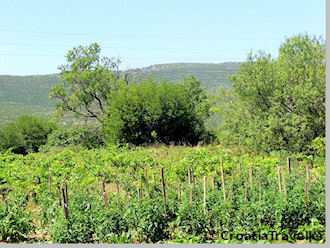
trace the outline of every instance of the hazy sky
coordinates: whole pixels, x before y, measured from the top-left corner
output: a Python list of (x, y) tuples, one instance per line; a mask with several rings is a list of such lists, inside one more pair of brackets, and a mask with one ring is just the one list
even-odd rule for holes
[(211, 62), (240, 61), (245, 60), (248, 51), (264, 50), (270, 52), (276, 56), (278, 48), (285, 38), (295, 34), (304, 33), (325, 37), (325, 0), (276, 0), (272, 1), (260, 0), (118, 0), (95, 0), (91, 1), (75, 0), (56, 0), (52, 1), (38, 0), (21, 1), (17, 0), (0, 0), (0, 74), (41, 74), (58, 72), (57, 67), (65, 62), (64, 56), (67, 50), (80, 44), (85, 45), (95, 41), (101, 43), (103, 54), (110, 57), (119, 57), (123, 62), (122, 69), (139, 67), (162, 63), (177, 62)]

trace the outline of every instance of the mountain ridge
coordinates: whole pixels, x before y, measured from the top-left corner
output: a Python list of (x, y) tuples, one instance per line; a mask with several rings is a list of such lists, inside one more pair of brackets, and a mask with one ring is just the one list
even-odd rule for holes
[[(51, 87), (59, 81), (59, 74), (53, 73), (51, 74), (23, 75), (0, 75), (0, 123), (6, 122), (13, 119), (22, 114), (34, 114), (49, 115), (53, 110), (56, 102), (49, 99), (48, 94)], [(173, 82), (181, 80), (187, 76), (195, 76), (201, 83), (202, 87), (211, 92), (221, 85), (225, 87), (230, 87), (229, 76), (237, 71), (241, 63), (239, 62), (226, 62), (222, 63), (173, 63), (157, 64), (139, 68), (129, 69), (125, 71), (128, 75), (128, 80), (132, 82), (149, 78), (153, 78), (158, 81), (163, 80), (173, 81)]]

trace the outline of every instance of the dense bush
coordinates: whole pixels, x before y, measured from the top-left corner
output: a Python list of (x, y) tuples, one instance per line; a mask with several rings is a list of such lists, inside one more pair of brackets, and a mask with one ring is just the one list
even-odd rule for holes
[(195, 144), (207, 137), (207, 133), (204, 124), (209, 112), (209, 104), (205, 92), (201, 89), (200, 84), (195, 78), (187, 78), (183, 82), (175, 84), (166, 82), (157, 83), (153, 81), (147, 81), (136, 84), (124, 85), (117, 91), (111, 95), (107, 115), (104, 122), (105, 129), (105, 133), (109, 142), (114, 143), (130, 143), (138, 145), (140, 144), (155, 143), (155, 142), (168, 144), (172, 142), (178, 144)]
[(239, 71), (231, 77), (233, 88), (228, 91), (223, 91), (218, 100), (217, 110), (222, 124), (219, 133), (221, 138), (237, 144), (245, 145), (254, 150), (258, 149), (263, 151), (284, 150), (295, 152), (318, 152), (309, 148), (317, 137), (325, 137), (325, 46), (323, 40), (305, 35), (299, 35), (288, 39), (280, 46), (278, 58), (272, 58), (269, 54), (261, 53), (249, 56), (247, 61), (241, 65)]
[(0, 202), (0, 241), (13, 242), (17, 242), (24, 241), (28, 239), (28, 235), (33, 231), (35, 227), (32, 222), (32, 218), (30, 213), (26, 211), (25, 206), (19, 198), (15, 200), (9, 200), (5, 202)]
[(4, 126), (0, 130), (0, 150), (4, 150), (11, 149), (14, 153), (25, 154), (29, 152), (35, 152), (39, 151), (40, 146), (46, 144), (48, 135), (54, 130), (55, 124), (44, 119), (39, 117), (31, 116), (21, 116), (15, 121)]
[(63, 147), (73, 145), (80, 145), (87, 148), (95, 148), (100, 147), (104, 145), (104, 140), (102, 132), (100, 128), (92, 126), (85, 127), (83, 126), (75, 126), (67, 128), (63, 127), (55, 130), (48, 136), (47, 147), (56, 146), (61, 146)]

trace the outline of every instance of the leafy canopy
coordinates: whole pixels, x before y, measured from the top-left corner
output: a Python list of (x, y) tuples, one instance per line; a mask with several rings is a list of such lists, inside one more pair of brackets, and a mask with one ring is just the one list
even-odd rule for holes
[(209, 111), (209, 104), (205, 92), (201, 89), (200, 84), (194, 77), (187, 78), (183, 81), (176, 84), (165, 82), (157, 83), (151, 80), (144, 81), (138, 84), (122, 85), (119, 90), (108, 96), (111, 100), (108, 107), (106, 120), (104, 124), (105, 129), (105, 133), (109, 142), (118, 143), (124, 143), (141, 144), (158, 142), (168, 144), (171, 142), (184, 144), (195, 144), (202, 140), (206, 133), (204, 125), (204, 120), (208, 117)]
[(0, 150), (4, 150), (11, 149), (14, 153), (18, 153), (25, 154), (29, 152), (35, 152), (39, 151), (40, 146), (46, 144), (48, 135), (55, 129), (55, 124), (42, 118), (33, 116), (21, 116), (14, 121), (0, 128)]
[(323, 40), (304, 35), (299, 35), (288, 39), (280, 46), (278, 58), (272, 58), (269, 54), (261, 53), (249, 56), (247, 61), (241, 65), (240, 69), (231, 79), (233, 83), (233, 91), (229, 94), (231, 99), (224, 108), (223, 115), (222, 135), (227, 133), (231, 139), (244, 143), (254, 149), (268, 150), (285, 150), (297, 152), (306, 151), (315, 138), (325, 136), (325, 48)]
[(60, 82), (53, 87), (50, 92), (50, 97), (59, 100), (57, 104), (57, 110), (59, 114), (63, 114), (65, 112), (72, 112), (81, 117), (95, 119), (100, 122), (102, 121), (102, 117), (106, 108), (108, 94), (114, 89), (120, 80), (119, 65), (119, 61), (106, 57), (101, 57), (101, 48), (97, 43), (93, 43), (87, 47), (81, 46), (74, 48), (66, 54), (67, 64), (59, 67), (60, 71)]

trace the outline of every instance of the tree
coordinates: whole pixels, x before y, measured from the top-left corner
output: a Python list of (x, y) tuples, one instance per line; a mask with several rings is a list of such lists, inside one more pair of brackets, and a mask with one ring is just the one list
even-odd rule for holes
[(232, 94), (235, 98), (235, 103), (230, 105), (222, 130), (231, 130), (231, 134), (235, 133), (239, 135), (244, 143), (254, 149), (261, 149), (266, 151), (283, 149), (294, 152), (306, 151), (314, 139), (325, 136), (325, 48), (323, 40), (304, 35), (299, 35), (288, 39), (280, 46), (278, 58), (274, 59), (269, 55), (264, 53), (249, 56), (247, 62), (243, 63), (237, 73), (231, 77), (233, 84)]
[(104, 145), (104, 139), (102, 131), (100, 127), (91, 125), (85, 126), (81, 126), (75, 125), (71, 127), (62, 127), (58, 128), (51, 133), (48, 137), (47, 145), (48, 147), (61, 146), (80, 145), (90, 149), (94, 148), (98, 148)]
[(96, 43), (92, 43), (91, 45), (84, 47), (85, 46), (80, 46), (69, 51), (66, 56), (67, 64), (59, 67), (60, 71), (60, 82), (53, 87), (50, 92), (50, 97), (59, 100), (57, 106), (57, 113), (62, 114), (65, 112), (72, 112), (81, 117), (95, 119), (100, 122), (102, 122), (102, 117), (105, 112), (107, 101), (107, 97), (110, 92), (115, 89), (118, 82), (122, 80), (119, 71), (119, 61), (106, 57), (101, 57), (101, 47)]
[(4, 150), (11, 149), (14, 153), (25, 154), (29, 152), (37, 152), (41, 145), (46, 145), (48, 135), (55, 129), (55, 124), (46, 120), (45, 119), (33, 116), (21, 116), (13, 122), (6, 125), (0, 129), (0, 150)]
[(204, 122), (208, 115), (209, 107), (208, 101), (204, 91), (200, 88), (200, 84), (195, 78), (188, 78), (183, 81), (175, 84), (166, 82), (157, 83), (151, 80), (142, 82), (138, 84), (123, 85), (118, 91), (112, 94), (104, 124), (105, 133), (107, 137), (108, 142), (115, 143), (131, 143), (136, 145), (152, 143), (156, 142), (168, 144), (172, 142), (179, 144), (196, 144), (203, 139), (206, 132)]

